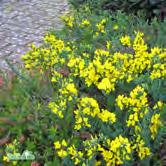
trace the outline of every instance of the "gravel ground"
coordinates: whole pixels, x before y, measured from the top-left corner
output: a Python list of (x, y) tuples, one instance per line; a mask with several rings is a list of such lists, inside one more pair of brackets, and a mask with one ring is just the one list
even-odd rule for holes
[(46, 31), (53, 27), (57, 29), (61, 28), (62, 24), (59, 17), (68, 10), (67, 0), (0, 0), (0, 69), (7, 68), (8, 67), (5, 61), (6, 58), (10, 60), (14, 64), (20, 62), (20, 58), (28, 49), (30, 44), (33, 43), (39, 46), (42, 42), (42, 39)]

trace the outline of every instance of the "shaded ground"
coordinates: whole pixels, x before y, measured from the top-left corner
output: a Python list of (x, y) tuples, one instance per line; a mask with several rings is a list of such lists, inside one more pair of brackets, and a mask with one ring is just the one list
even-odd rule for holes
[(11, 60), (14, 64), (19, 60), (21, 55), (25, 53), (28, 49), (28, 45), (32, 43), (41, 44), (42, 38), (47, 30), (52, 27), (59, 29), (62, 25), (59, 18), (64, 12), (68, 9), (67, 0), (0, 0), (0, 68), (8, 68), (4, 59), (7, 58)]

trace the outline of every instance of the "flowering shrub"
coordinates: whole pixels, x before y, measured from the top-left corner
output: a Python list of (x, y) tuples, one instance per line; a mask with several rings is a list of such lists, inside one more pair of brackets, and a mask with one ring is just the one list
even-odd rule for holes
[[(32, 49), (23, 56), (25, 67), (29, 72), (38, 71), (38, 74), (42, 76), (46, 74), (52, 85), (51, 91), (46, 98), (48, 102), (43, 102), (43, 97), (33, 94), (33, 88), (30, 100), (34, 105), (33, 111), (27, 107), (38, 121), (35, 123), (37, 127), (33, 132), (38, 132), (39, 138), (33, 133), (31, 139), (36, 141), (30, 146), (25, 145), (30, 150), (35, 150), (34, 145), (38, 152), (42, 151), (43, 156), (42, 161), (46, 163), (52, 160), (51, 165), (80, 165), (84, 166), (89, 165), (137, 165), (155, 165), (161, 143), (165, 132), (166, 96), (166, 49), (158, 46), (154, 46), (142, 31), (137, 27), (135, 32), (125, 27), (126, 21), (123, 25), (119, 24), (119, 20), (114, 19), (106, 15), (95, 17), (92, 13), (92, 17), (88, 17), (76, 15), (63, 18), (66, 27), (58, 33), (49, 33), (45, 36), (43, 45), (38, 47), (32, 44)], [(41, 111), (46, 116), (39, 116)], [(44, 129), (42, 123), (46, 123), (47, 125)], [(36, 86), (42, 91), (39, 84)], [(9, 160), (4, 155), (5, 161)], [(35, 110), (39, 110), (37, 116)], [(42, 157), (37, 155), (39, 159)]]
[[(64, 18), (67, 28), (68, 36), (49, 34), (45, 35), (45, 45), (38, 47), (33, 46), (31, 51), (26, 54), (23, 58), (27, 69), (39, 68), (41, 72), (49, 71), (52, 83), (55, 90), (54, 95), (48, 106), (55, 116), (57, 126), (56, 129), (54, 146), (56, 155), (60, 158), (63, 164), (76, 165), (134, 165), (134, 163), (139, 162), (145, 165), (153, 163), (153, 159), (160, 144), (164, 129), (164, 116), (166, 109), (165, 103), (166, 99), (166, 94), (160, 90), (165, 88), (166, 76), (166, 48), (162, 48), (155, 46), (150, 48), (144, 39), (145, 34), (139, 31), (135, 31), (133, 35), (118, 33), (120, 27), (116, 24), (109, 27), (111, 20), (103, 19), (98, 19), (98, 23), (94, 24), (93, 20), (85, 18), (79, 21), (75, 18), (70, 16)], [(80, 35), (78, 38), (74, 38), (74, 33), (79, 31)], [(118, 35), (116, 36), (110, 36), (112, 30)]]

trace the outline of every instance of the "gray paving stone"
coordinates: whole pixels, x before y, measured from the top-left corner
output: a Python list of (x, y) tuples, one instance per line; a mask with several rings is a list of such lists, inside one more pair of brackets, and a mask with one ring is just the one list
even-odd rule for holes
[(21, 63), (20, 59), (21, 55), (25, 54), (29, 47), (28, 47), (31, 43), (35, 43), (37, 45), (42, 45), (42, 39), (47, 30), (53, 27), (58, 29), (62, 26), (62, 22), (60, 21), (59, 16), (68, 10), (67, 0), (0, 0), (0, 68), (6, 68), (7, 66), (5, 60), (6, 58), (10, 59), (13, 63), (17, 63), (17, 62)]

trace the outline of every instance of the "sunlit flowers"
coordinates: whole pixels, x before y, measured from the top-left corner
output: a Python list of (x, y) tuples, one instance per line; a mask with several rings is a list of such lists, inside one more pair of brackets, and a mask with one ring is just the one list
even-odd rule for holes
[(120, 42), (122, 43), (122, 45), (130, 47), (131, 45), (130, 37), (126, 35), (127, 36), (123, 36), (120, 38)]
[(160, 114), (158, 113), (156, 114), (155, 114), (151, 117), (151, 121), (150, 130), (152, 135), (151, 136), (153, 140), (156, 136), (159, 129), (160, 126), (161, 128), (162, 123), (160, 119)]
[[(136, 160), (149, 160), (153, 152), (153, 142), (155, 142), (160, 134), (160, 129), (163, 124), (162, 118), (162, 113), (165, 107), (164, 99), (153, 99), (153, 84), (155, 80), (160, 82), (156, 85), (162, 84), (166, 77), (166, 65), (165, 61), (166, 55), (166, 50), (158, 47), (149, 47), (144, 38), (144, 34), (139, 31), (129, 35), (125, 34), (118, 36), (111, 36), (110, 32), (119, 33), (121, 26), (115, 22), (109, 25), (109, 19), (102, 18), (95, 22), (85, 17), (77, 22), (77, 18), (69, 17), (64, 20), (68, 30), (68, 37), (58, 37), (48, 33), (45, 37), (45, 46), (37, 47), (33, 45), (31, 51), (24, 56), (25, 65), (29, 70), (40, 67), (44, 71), (49, 72), (52, 86), (53, 86), (53, 98), (49, 100), (48, 107), (55, 117), (56, 127), (56, 139), (54, 146), (56, 156), (63, 161), (67, 161), (69, 165), (83, 165), (81, 166), (100, 164), (109, 166), (126, 165), (134, 165)], [(76, 31), (80, 36), (75, 36)], [(88, 37), (85, 35), (92, 34)]]

